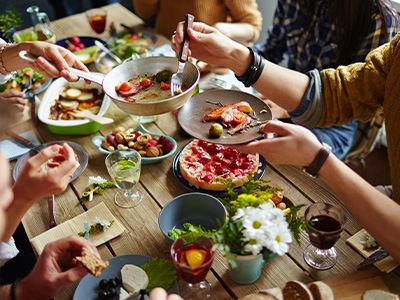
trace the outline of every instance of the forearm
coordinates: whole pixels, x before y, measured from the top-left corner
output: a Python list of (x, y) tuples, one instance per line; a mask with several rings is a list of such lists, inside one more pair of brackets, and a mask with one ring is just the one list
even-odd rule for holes
[[(309, 85), (310, 80), (307, 75), (279, 66), (268, 61), (266, 61), (263, 71), (260, 77), (253, 86), (256, 90), (262, 94), (267, 98), (270, 99), (280, 106), (288, 111), (293, 111), (300, 103)], [(233, 50), (226, 61), (227, 65), (235, 74), (239, 76), (243, 75), (251, 63), (252, 59), (250, 51), (244, 46), (238, 44)]]
[[(26, 43), (7, 45), (2, 54), (1, 60), (2, 60), (4, 68), (9, 72), (19, 70), (27, 66), (28, 64), (27, 62), (22, 60), (19, 56), (19, 52), (23, 50), (28, 50), (29, 48), (29, 42), (24, 42)], [(15, 52), (14, 49), (18, 49)]]
[(321, 169), (319, 173), (321, 177), (334, 191), (339, 198), (358, 221), (392, 256), (396, 261), (400, 262), (400, 240), (393, 237), (395, 233), (400, 231), (400, 207), (397, 203), (380, 192), (364, 180), (333, 155), (331, 154)]
[(6, 224), (4, 233), (2, 237), (2, 241), (8, 242), (18, 226), (26, 212), (27, 212), (34, 202), (33, 199), (25, 198), (18, 192), (18, 189), (13, 189), (14, 193), (14, 199), (12, 204), (6, 211), (7, 216), (6, 220)]
[(158, 13), (158, 0), (134, 0), (133, 3), (135, 9), (135, 13), (142, 18), (148, 18)]
[(4, 286), (0, 286), (0, 299), (7, 300), (11, 300), (11, 293), (12, 285), (2, 285)]
[(214, 23), (214, 27), (220, 31), (222, 33), (233, 40), (242, 44), (247, 44), (253, 41), (256, 35), (258, 36), (258, 34), (256, 34), (255, 29), (251, 24), (245, 23), (233, 23), (223, 22), (219, 22), (215, 24)]

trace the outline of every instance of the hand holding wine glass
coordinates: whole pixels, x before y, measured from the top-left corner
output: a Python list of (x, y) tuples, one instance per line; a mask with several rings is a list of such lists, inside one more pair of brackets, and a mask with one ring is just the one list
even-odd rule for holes
[(125, 208), (130, 208), (139, 204), (143, 198), (143, 193), (135, 187), (140, 178), (141, 166), (141, 156), (136, 150), (118, 150), (111, 153), (106, 157), (105, 161), (107, 169), (112, 179), (116, 185), (121, 191), (115, 195), (115, 203), (119, 206)]
[(106, 27), (107, 11), (103, 9), (99, 9), (95, 8), (96, 9), (91, 9), (85, 12), (89, 23), (92, 29), (98, 34), (100, 34), (104, 32)]
[(181, 280), (179, 283), (179, 294), (184, 299), (205, 299), (210, 297), (210, 292), (211, 284), (205, 279), (211, 267), (214, 258), (213, 243), (210, 239), (202, 236), (193, 237), (192, 235), (185, 235), (175, 241), (171, 247), (171, 255), (178, 274)]
[(334, 247), (334, 245), (340, 237), (340, 235), (344, 228), (347, 218), (345, 215), (344, 210), (326, 203), (314, 203), (307, 208), (305, 212), (305, 219), (310, 221), (314, 224), (308, 231), (310, 242), (311, 243), (305, 250), (303, 256), (306, 263), (315, 269), (324, 270), (328, 269), (334, 266), (337, 260), (337, 253)]

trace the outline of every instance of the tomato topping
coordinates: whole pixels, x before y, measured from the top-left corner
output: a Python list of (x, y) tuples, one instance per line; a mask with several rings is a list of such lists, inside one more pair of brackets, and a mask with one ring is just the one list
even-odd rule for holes
[(140, 81), (140, 85), (144, 87), (150, 87), (152, 85), (152, 81), (149, 79), (144, 79)]
[(121, 83), (121, 84), (118, 89), (120, 91), (128, 91), (132, 89), (132, 85), (128, 82), (125, 82)]
[(161, 89), (164, 90), (169, 90), (170, 89), (170, 85), (162, 81), (160, 84)]

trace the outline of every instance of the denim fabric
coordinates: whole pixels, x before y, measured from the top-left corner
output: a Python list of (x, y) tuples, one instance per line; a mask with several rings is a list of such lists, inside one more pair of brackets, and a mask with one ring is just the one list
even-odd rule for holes
[(351, 148), (354, 141), (355, 136), (358, 125), (358, 121), (354, 120), (349, 123), (341, 126), (334, 126), (327, 128), (315, 128), (311, 130), (313, 132), (320, 142), (324, 142), (332, 147), (332, 153), (338, 158), (342, 160)]

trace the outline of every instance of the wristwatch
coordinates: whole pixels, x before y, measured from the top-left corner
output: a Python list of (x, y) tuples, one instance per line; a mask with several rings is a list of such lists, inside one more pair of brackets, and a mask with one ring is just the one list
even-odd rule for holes
[(318, 177), (318, 173), (321, 168), (325, 162), (331, 152), (332, 148), (327, 144), (326, 143), (322, 143), (322, 147), (315, 158), (312, 162), (309, 167), (303, 167), (303, 171), (313, 178), (317, 178)]

